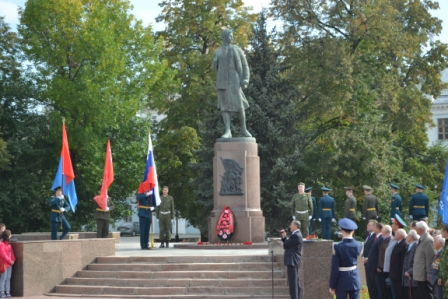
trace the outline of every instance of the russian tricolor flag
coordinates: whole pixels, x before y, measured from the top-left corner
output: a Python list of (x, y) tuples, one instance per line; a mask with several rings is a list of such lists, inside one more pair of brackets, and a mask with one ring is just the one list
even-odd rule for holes
[(62, 193), (68, 197), (71, 209), (75, 212), (75, 209), (78, 201), (74, 181), (75, 177), (70, 156), (69, 150), (68, 139), (67, 137), (65, 123), (63, 123), (62, 130), (62, 147), (60, 159), (56, 175), (52, 186), (52, 190), (60, 186), (62, 187)]
[(158, 187), (158, 182), (155, 161), (154, 163), (153, 148), (150, 133), (148, 137), (149, 141), (149, 144), (147, 157), (143, 180), (138, 189), (139, 194), (148, 192), (152, 190), (154, 195), (156, 206), (159, 206), (161, 201), (159, 192)]

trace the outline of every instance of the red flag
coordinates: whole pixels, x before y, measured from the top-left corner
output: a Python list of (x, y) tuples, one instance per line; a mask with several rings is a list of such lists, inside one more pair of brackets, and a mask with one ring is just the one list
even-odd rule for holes
[(69, 151), (69, 146), (66, 131), (65, 123), (63, 123), (62, 132), (63, 136), (62, 145), (61, 155), (62, 159), (62, 173), (66, 178), (66, 184), (68, 185), (75, 177), (73, 169)]
[(100, 195), (94, 197), (94, 199), (100, 207), (104, 210), (106, 210), (107, 204), (107, 190), (114, 180), (114, 174), (113, 170), (112, 157), (110, 144), (110, 140), (108, 140), (106, 152), (105, 166), (104, 171), (102, 186), (101, 190)]

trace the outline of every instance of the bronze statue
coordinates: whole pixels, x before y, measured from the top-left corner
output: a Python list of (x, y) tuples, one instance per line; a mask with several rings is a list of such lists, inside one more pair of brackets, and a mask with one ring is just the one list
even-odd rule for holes
[(249, 68), (243, 51), (238, 47), (231, 44), (233, 40), (233, 34), (231, 30), (226, 29), (221, 32), (223, 43), (222, 47), (216, 50), (214, 54), (212, 66), (217, 73), (216, 87), (218, 91), (218, 106), (221, 110), (225, 128), (225, 132), (222, 138), (232, 138), (230, 127), (230, 112), (238, 112), (240, 123), (242, 133), (244, 137), (253, 137), (246, 129), (245, 113), (245, 109), (249, 107), (248, 102), (242, 90), (249, 84)]

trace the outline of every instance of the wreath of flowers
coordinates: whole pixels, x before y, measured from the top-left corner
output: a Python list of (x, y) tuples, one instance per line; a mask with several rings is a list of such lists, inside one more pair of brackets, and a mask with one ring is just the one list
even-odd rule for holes
[(216, 230), (217, 234), (220, 239), (224, 241), (228, 241), (230, 239), (234, 232), (234, 216), (232, 212), (228, 206), (226, 206), (223, 210), (218, 220)]

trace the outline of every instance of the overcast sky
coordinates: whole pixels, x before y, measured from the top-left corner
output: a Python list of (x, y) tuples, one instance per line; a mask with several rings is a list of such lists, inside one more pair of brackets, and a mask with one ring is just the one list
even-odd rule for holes
[[(158, 4), (159, 0), (131, 0), (131, 2), (134, 7), (133, 14), (138, 18), (143, 20), (144, 24), (152, 23), (154, 31), (164, 30), (163, 24), (155, 22), (155, 17), (162, 12)], [(17, 10), (18, 6), (23, 7), (26, 1), (24, 0), (0, 0), (0, 16), (4, 16), (6, 22), (10, 24), (14, 28), (19, 23)], [(436, 38), (448, 44), (448, 0), (440, 0), (439, 3), (441, 8), (433, 13), (433, 14), (443, 21), (443, 26), (444, 28), (441, 35)], [(253, 7), (255, 12), (261, 11), (261, 8), (269, 6), (270, 0), (244, 0), (245, 4)]]

